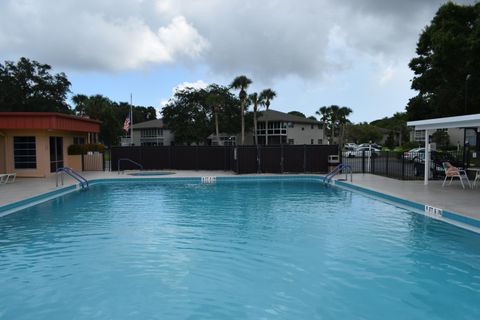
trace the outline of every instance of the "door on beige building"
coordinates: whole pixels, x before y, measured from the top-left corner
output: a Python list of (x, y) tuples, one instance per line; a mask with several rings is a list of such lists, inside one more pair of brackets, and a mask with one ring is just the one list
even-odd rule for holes
[(51, 172), (56, 172), (57, 168), (61, 168), (64, 166), (63, 151), (63, 137), (50, 137), (50, 168)]

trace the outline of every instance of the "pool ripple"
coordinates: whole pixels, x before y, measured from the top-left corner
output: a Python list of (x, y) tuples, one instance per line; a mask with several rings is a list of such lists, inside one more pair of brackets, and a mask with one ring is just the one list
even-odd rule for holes
[(480, 252), (478, 235), (360, 195), (308, 181), (271, 181), (209, 184), (154, 183), (95, 185), (88, 192), (74, 193), (0, 219), (0, 319), (186, 319), (250, 319), (269, 318), (292, 319), (336, 319), (345, 318), (386, 319), (476, 319), (480, 316)]

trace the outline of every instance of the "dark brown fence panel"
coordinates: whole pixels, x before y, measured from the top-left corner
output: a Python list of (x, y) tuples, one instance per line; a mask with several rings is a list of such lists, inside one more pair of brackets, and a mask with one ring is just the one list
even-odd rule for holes
[(151, 146), (147, 147), (143, 147), (142, 152), (142, 164), (146, 170), (165, 169), (171, 168), (170, 157), (170, 147), (166, 146), (160, 146), (156, 147)]
[(199, 169), (204, 170), (231, 170), (229, 160), (227, 160), (227, 156), (230, 156), (230, 147), (214, 146), (207, 146), (198, 148), (198, 165)]
[[(113, 147), (111, 150), (111, 166), (113, 171), (118, 170), (118, 160), (126, 158), (134, 161), (138, 163), (142, 164), (143, 161), (142, 156), (142, 147)], [(122, 170), (132, 170), (137, 169), (139, 167), (127, 161), (121, 161), (121, 166), (120, 164)]]
[[(318, 145), (293, 146), (289, 145), (271, 145), (267, 146), (240, 146), (236, 147), (222, 146), (170, 146), (148, 147), (115, 147), (111, 149), (111, 170), (118, 170), (118, 159), (129, 159), (143, 165), (144, 169), (150, 170), (161, 169), (200, 170), (232, 170), (238, 173), (255, 173), (260, 171), (267, 173), (296, 172), (328, 172), (328, 155), (337, 154), (338, 146)], [(138, 169), (138, 166), (127, 161), (122, 161), (121, 170), (129, 170)], [(260, 168), (258, 168), (257, 154), (260, 160)]]
[(267, 145), (269, 146), (262, 146), (261, 151), (260, 164), (261, 162), (261, 172), (270, 173), (282, 173), (282, 145), (277, 145), (273, 146)]
[(173, 169), (186, 170), (199, 170), (198, 147), (199, 146), (173, 146), (172, 149), (172, 163)]
[(284, 172), (292, 172), (294, 173), (305, 172), (305, 158), (304, 152), (306, 148), (304, 145), (285, 145), (283, 150), (284, 160)]
[(306, 162), (305, 166), (306, 172), (315, 172), (324, 173), (328, 172), (328, 155), (334, 155), (338, 154), (338, 145), (306, 145), (305, 153), (306, 157)]
[(240, 174), (247, 173), (257, 173), (257, 146), (237, 146), (237, 152), (236, 157), (237, 155), (236, 163), (237, 167), (235, 171)]

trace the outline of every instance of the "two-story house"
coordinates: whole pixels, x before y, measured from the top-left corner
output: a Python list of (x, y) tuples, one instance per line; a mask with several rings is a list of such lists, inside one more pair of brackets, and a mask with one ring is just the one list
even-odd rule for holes
[(133, 140), (130, 134), (130, 130), (127, 137), (122, 137), (121, 141), (121, 145), (124, 146), (134, 145), (137, 146), (166, 146), (170, 145), (174, 139), (174, 135), (164, 126), (162, 119), (156, 119), (147, 121), (135, 124), (132, 126), (133, 134)]
[[(257, 128), (258, 144), (266, 144), (268, 138), (268, 144), (323, 144), (328, 142), (324, 135), (323, 124), (319, 121), (274, 110), (270, 110), (262, 112), (257, 121)], [(253, 143), (253, 132), (248, 135), (247, 143)], [(267, 128), (267, 122), (268, 124), (268, 131)]]

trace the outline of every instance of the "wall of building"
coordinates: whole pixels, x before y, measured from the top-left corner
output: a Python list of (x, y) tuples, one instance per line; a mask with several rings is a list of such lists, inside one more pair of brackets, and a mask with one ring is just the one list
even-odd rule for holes
[(294, 122), (293, 127), (287, 127), (287, 144), (289, 139), (293, 139), (295, 144), (311, 144), (313, 138), (313, 144), (328, 144), (324, 137), (323, 129), (319, 129), (318, 125), (314, 124), (313, 125), (309, 124), (295, 123)]
[[(50, 168), (50, 137), (54, 136), (59, 137), (63, 137), (63, 152), (64, 166), (70, 166), (68, 154), (68, 146), (73, 145), (73, 137), (87, 137), (87, 133), (79, 133), (51, 130), (5, 130), (5, 153), (4, 157), (5, 169), (6, 172), (16, 172), (18, 177), (45, 177), (51, 175)], [(36, 136), (36, 159), (37, 165), (36, 169), (16, 169), (14, 161), (14, 145), (13, 138), (16, 136)]]
[[(159, 137), (159, 141), (162, 141), (164, 146), (168, 146), (171, 145), (172, 141), (174, 141), (174, 137), (173, 133), (169, 130), (167, 129), (163, 129), (163, 135)], [(133, 143), (136, 147), (141, 145), (141, 129), (134, 129), (133, 132)], [(123, 138), (122, 136), (121, 141), (121, 146), (130, 146), (131, 144), (131, 139), (129, 138)]]

